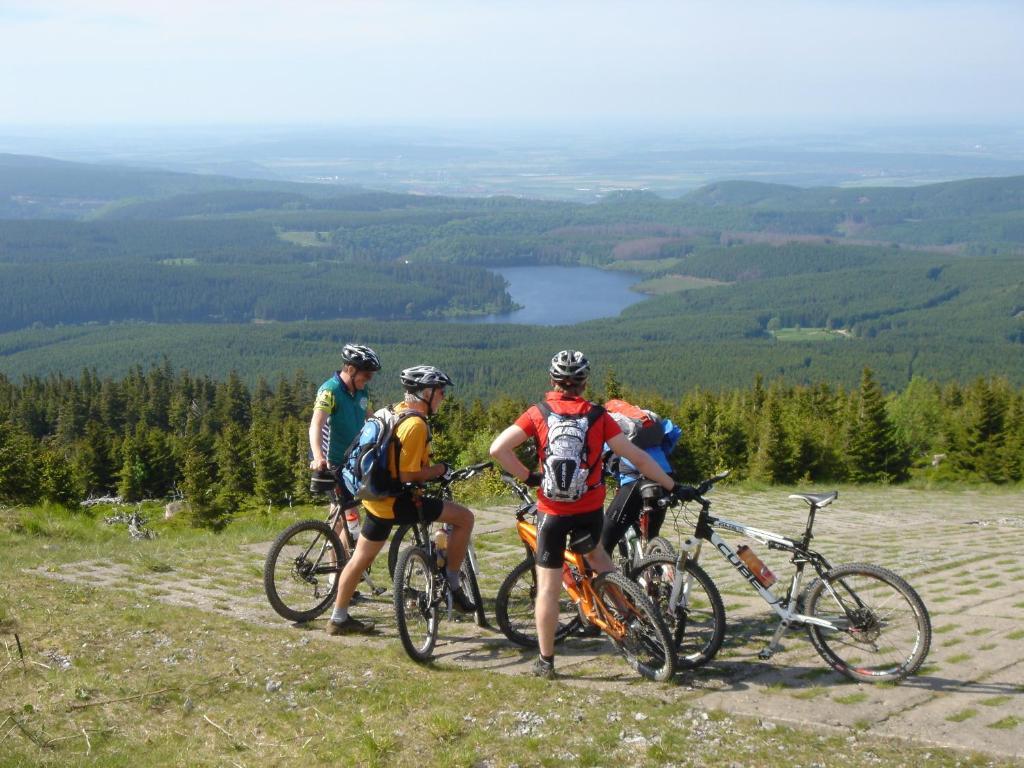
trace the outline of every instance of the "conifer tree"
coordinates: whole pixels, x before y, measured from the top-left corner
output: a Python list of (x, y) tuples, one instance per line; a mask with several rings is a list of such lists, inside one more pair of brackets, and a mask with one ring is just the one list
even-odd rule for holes
[(857, 482), (891, 482), (905, 479), (909, 465), (909, 458), (906, 450), (898, 442), (895, 430), (887, 414), (884, 396), (870, 369), (865, 367), (863, 371), (859, 393), (855, 401), (856, 407), (849, 435), (848, 452), (851, 479)]
[(118, 474), (117, 493), (127, 502), (140, 501), (143, 497), (143, 491), (146, 471), (136, 439), (133, 433), (125, 436), (120, 448), (121, 465)]
[(219, 504), (215, 494), (213, 473), (212, 450), (208, 436), (198, 433), (188, 437), (185, 441), (181, 488), (188, 506), (188, 518), (193, 527), (218, 528), (225, 522), (225, 512)]
[(33, 503), (38, 497), (37, 464), (35, 454), (35, 441), (27, 434), (6, 418), (4, 414), (0, 413), (0, 501), (6, 504), (25, 503)]

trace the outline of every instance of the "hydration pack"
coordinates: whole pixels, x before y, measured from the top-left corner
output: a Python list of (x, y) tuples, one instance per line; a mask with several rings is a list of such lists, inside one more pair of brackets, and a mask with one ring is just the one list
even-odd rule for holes
[(601, 406), (593, 405), (586, 415), (564, 415), (553, 412), (549, 405), (542, 401), (536, 404), (547, 424), (546, 444), (544, 448), (543, 477), (541, 489), (545, 497), (552, 501), (567, 502), (577, 501), (592, 487), (587, 484), (591, 469), (588, 458), (587, 432), (605, 411)]
[(604, 407), (620, 427), (628, 440), (638, 447), (645, 449), (661, 445), (665, 436), (662, 419), (653, 411), (642, 409), (621, 399), (613, 399), (606, 402)]
[(399, 466), (401, 445), (396, 433), (398, 425), (408, 417), (415, 416), (426, 420), (422, 413), (410, 409), (397, 413), (389, 406), (378, 410), (368, 418), (348, 449), (341, 470), (341, 477), (348, 491), (357, 500), (379, 500), (397, 495), (402, 489), (401, 481), (389, 472), (389, 451), (393, 451), (396, 473)]

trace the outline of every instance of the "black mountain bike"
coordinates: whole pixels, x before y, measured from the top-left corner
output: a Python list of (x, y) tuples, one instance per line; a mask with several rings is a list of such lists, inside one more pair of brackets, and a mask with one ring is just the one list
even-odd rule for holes
[[(329, 497), (327, 520), (310, 519), (297, 522), (285, 529), (271, 545), (264, 564), (263, 583), (268, 600), (276, 612), (285, 619), (299, 623), (311, 621), (321, 615), (334, 603), (337, 587), (337, 579), (355, 547), (355, 539), (345, 523), (340, 493), (335, 488), (327, 492)], [(362, 578), (374, 595), (384, 594), (385, 589), (375, 585), (368, 570)]]
[[(450, 528), (446, 523), (419, 523), (403, 527), (395, 532), (392, 546), (405, 540), (408, 544), (398, 552), (393, 574), (394, 605), (399, 636), (408, 655), (420, 663), (430, 659), (437, 640), (440, 620), (445, 614), (450, 621), (453, 615), (452, 598), (445, 573), (446, 563), (445, 549)], [(463, 587), (469, 592), (477, 608), (475, 616), (476, 622), (483, 627), (486, 623), (482, 597), (480, 593), (476, 560), (471, 543), (460, 569)], [(451, 484), (471, 478), (493, 465), (489, 462), (468, 466), (454, 472), (448, 480), (441, 482), (442, 498), (451, 499)]]

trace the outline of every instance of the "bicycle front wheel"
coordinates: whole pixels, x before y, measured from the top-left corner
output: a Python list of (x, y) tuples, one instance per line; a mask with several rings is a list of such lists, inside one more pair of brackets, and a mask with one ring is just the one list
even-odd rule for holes
[(438, 635), (439, 610), (436, 598), (436, 571), (426, 551), (418, 547), (408, 547), (401, 552), (396, 565), (394, 579), (394, 603), (398, 632), (403, 646), (408, 655), (418, 663), (430, 660)]
[(613, 617), (626, 628), (625, 635), (619, 638), (612, 637), (613, 641), (629, 664), (644, 678), (661, 682), (671, 679), (675, 666), (675, 658), (669, 633), (653, 603), (646, 597), (639, 586), (614, 570), (596, 577), (592, 585), (601, 603), (602, 612)]
[(276, 612), (285, 619), (300, 623), (311, 621), (323, 613), (334, 600), (337, 587), (337, 577), (348, 560), (337, 535), (331, 527), (319, 520), (304, 520), (296, 523), (284, 530), (271, 545), (264, 564), (263, 583), (268, 600)]
[(674, 547), (665, 537), (657, 536), (650, 539), (645, 546), (644, 553), (645, 557), (656, 555), (676, 556), (676, 552)]
[(850, 564), (836, 567), (811, 583), (803, 596), (803, 610), (806, 615), (831, 622), (833, 628), (807, 624), (807, 631), (816, 650), (831, 667), (853, 680), (865, 682), (899, 681), (916, 672), (929, 652), (931, 636), (930, 618), (924, 603), (913, 588), (899, 576), (885, 568), (868, 564)]
[(676, 655), (676, 665), (682, 669), (694, 669), (710, 662), (720, 649), (724, 639), (726, 622), (724, 605), (716, 586), (709, 575), (696, 563), (687, 560), (678, 600), (672, 605), (671, 596), (677, 573), (676, 557), (656, 554), (643, 559), (629, 576), (637, 583), (659, 611), (671, 636)]
[[(510, 572), (501, 585), (497, 594), (495, 608), (497, 623), (503, 634), (514, 643), (529, 648), (538, 648), (538, 643), (535, 620), (535, 606), (537, 591), (533, 557), (527, 557)], [(556, 628), (555, 642), (559, 643), (581, 626), (576, 607), (563, 591), (560, 597), (559, 612), (559, 622)]]

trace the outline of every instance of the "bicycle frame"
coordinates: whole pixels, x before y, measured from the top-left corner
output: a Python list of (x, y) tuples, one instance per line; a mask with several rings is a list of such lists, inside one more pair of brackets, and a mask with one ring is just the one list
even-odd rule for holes
[[(593, 572), (583, 556), (566, 548), (562, 570), (562, 582), (567, 592), (587, 620), (618, 641), (622, 641), (628, 631), (625, 625), (608, 612), (592, 585)], [(522, 518), (528, 510), (524, 509), (517, 514), (516, 530), (531, 556), (535, 558), (537, 543), (537, 530), (535, 524)]]
[[(820, 577), (833, 567), (825, 557), (809, 548), (815, 513), (819, 507), (812, 503), (804, 533), (801, 539), (797, 540), (769, 531), (710, 515), (710, 502), (700, 499), (701, 510), (692, 536), (685, 541), (677, 561), (677, 567), (670, 600), (673, 604), (686, 599), (688, 585), (683, 563), (688, 559), (698, 563), (703, 541), (709, 542), (718, 554), (726, 560), (779, 617), (780, 622), (769, 644), (759, 655), (763, 659), (769, 658), (779, 648), (782, 633), (790, 627), (812, 625), (838, 631), (842, 628), (827, 620), (802, 614), (794, 609), (806, 565), (810, 564)], [(780, 597), (769, 587), (764, 586), (740, 558), (736, 551), (715, 529), (728, 530), (766, 545), (769, 550), (783, 551), (791, 554), (790, 562), (796, 566), (785, 595)], [(827, 591), (846, 611), (844, 599), (826, 582)], [(855, 593), (850, 592), (859, 607), (863, 605)]]

